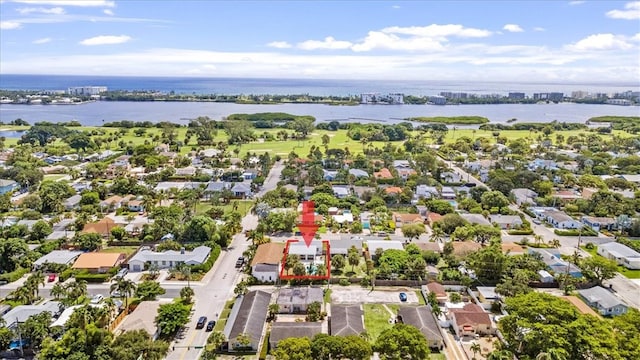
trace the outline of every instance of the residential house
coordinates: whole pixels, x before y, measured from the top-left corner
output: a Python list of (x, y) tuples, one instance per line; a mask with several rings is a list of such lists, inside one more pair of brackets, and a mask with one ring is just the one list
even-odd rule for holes
[(339, 211), (339, 213), (332, 215), (333, 220), (338, 223), (341, 224), (352, 224), (354, 220), (353, 215), (350, 210), (341, 210), (343, 211)]
[(415, 224), (424, 224), (425, 220), (420, 214), (397, 213), (392, 213), (392, 217), (396, 224), (396, 228), (400, 228), (404, 225)]
[(235, 183), (235, 184), (231, 189), (231, 191), (235, 197), (245, 199), (243, 198), (248, 198), (252, 196), (252, 192), (250, 186), (244, 183)]
[(543, 283), (553, 283), (554, 281), (554, 277), (550, 273), (545, 270), (539, 270), (538, 273), (539, 281)]
[(427, 299), (430, 293), (434, 293), (439, 305), (444, 305), (448, 300), (448, 295), (443, 285), (437, 282), (431, 282), (426, 285), (422, 285), (421, 291), (425, 299)]
[(520, 206), (524, 204), (529, 204), (533, 205), (536, 204), (536, 199), (538, 195), (535, 191), (529, 189), (523, 188), (512, 189), (511, 193), (513, 196), (517, 205)]
[(480, 243), (468, 241), (453, 241), (452, 244), (454, 249), (452, 254), (458, 257), (463, 258), (470, 254), (479, 250), (482, 246)]
[(392, 174), (389, 169), (385, 168), (383, 168), (378, 172), (374, 172), (373, 175), (375, 179), (390, 180), (394, 178)]
[(461, 217), (470, 223), (473, 224), (488, 226), (491, 226), (491, 222), (485, 218), (482, 214), (476, 214), (468, 213), (466, 214), (460, 214)]
[(330, 333), (333, 336), (340, 336), (359, 335), (364, 332), (364, 314), (362, 306), (358, 304), (354, 305), (338, 304), (331, 304), (331, 314), (329, 319)]
[(582, 225), (581, 223), (575, 220), (565, 213), (561, 211), (555, 210), (550, 211), (546, 211), (544, 215), (545, 215), (546, 221), (552, 225), (557, 229), (579, 229)]
[(433, 212), (429, 212), (427, 215), (427, 221), (430, 226), (433, 227), (435, 223), (442, 220), (443, 216), (437, 213)]
[(620, 243), (616, 242), (612, 242), (608, 243), (602, 244), (597, 247), (597, 253), (602, 256), (615, 261), (619, 264), (629, 269), (640, 269), (640, 253)]
[(127, 206), (129, 211), (138, 212), (144, 212), (143, 200), (134, 199), (136, 200), (132, 200), (128, 201)]
[(551, 196), (560, 200), (563, 202), (571, 201), (579, 199), (583, 196), (576, 191), (572, 190), (558, 190), (560, 191), (555, 191)]
[(364, 178), (368, 178), (369, 176), (369, 175), (366, 171), (359, 169), (349, 169), (348, 173), (353, 176), (357, 179)]
[(285, 243), (278, 243), (272, 242), (270, 243), (262, 244), (257, 247), (255, 254), (251, 263), (251, 273), (258, 281), (265, 282), (274, 282), (278, 279), (280, 263), (283, 257), (283, 254)]
[(334, 181), (336, 178), (338, 174), (338, 172), (334, 170), (329, 170), (323, 169), (323, 179), (326, 181)]
[(334, 239), (330, 240), (330, 251), (332, 256), (337, 254), (346, 255), (348, 254), (348, 250), (352, 247), (355, 247), (358, 251), (359, 254), (362, 254), (363, 243), (363, 239), (359, 237), (352, 237), (349, 239)]
[(376, 189), (377, 188), (366, 186), (353, 186), (352, 189), (354, 193), (358, 198), (362, 199), (367, 193), (371, 194), (375, 193)]
[(429, 306), (403, 306), (399, 309), (397, 318), (399, 322), (415, 327), (423, 334), (430, 348), (441, 350), (444, 346), (444, 339), (439, 326)]
[(442, 172), (440, 176), (442, 181), (445, 183), (459, 183), (463, 182), (461, 177), (458, 173), (452, 172)]
[(495, 215), (490, 215), (489, 217), (491, 224), (497, 224), (501, 229), (506, 230), (523, 227), (523, 222), (520, 216), (514, 215), (504, 215), (499, 214)]
[(120, 265), (126, 258), (126, 254), (120, 253), (88, 252), (90, 253), (84, 253), (79, 256), (72, 267), (73, 269), (86, 270), (91, 273), (105, 273), (112, 268)]
[(159, 335), (159, 330), (155, 321), (156, 316), (159, 308), (162, 303), (159, 301), (141, 301), (136, 307), (123, 321), (119, 326), (118, 329), (123, 332), (139, 330), (144, 330), (154, 341)]
[(242, 175), (243, 179), (246, 181), (248, 181), (256, 179), (258, 176), (258, 170), (254, 169), (245, 169), (245, 170)]
[(108, 210), (115, 210), (121, 207), (122, 205), (123, 199), (124, 198), (117, 195), (113, 195), (100, 202), (99, 205), (102, 208)]
[(384, 189), (385, 193), (390, 195), (394, 194), (393, 195), (401, 194), (403, 190), (402, 189), (402, 188), (395, 186), (390, 186), (385, 188)]
[(179, 168), (175, 169), (175, 175), (178, 176), (184, 177), (195, 176), (197, 172), (196, 168), (192, 166), (186, 166), (188, 167)]
[(332, 186), (333, 191), (335, 196), (340, 199), (343, 199), (351, 195), (349, 190), (348, 187), (344, 186)]
[(529, 170), (534, 171), (539, 169), (544, 170), (558, 170), (558, 167), (555, 161), (551, 160), (541, 159), (538, 158), (528, 163), (528, 166)]
[(626, 174), (617, 176), (623, 179), (636, 184), (636, 185), (640, 185), (640, 175), (634, 174)]
[[(442, 251), (441, 244), (437, 242), (416, 242), (418, 243), (413, 243), (422, 251), (431, 251), (437, 253), (442, 253)], [(332, 250), (333, 252), (333, 247)]]
[(67, 211), (69, 211), (79, 209), (82, 196), (78, 194), (76, 194), (66, 199), (63, 203), (63, 205)]
[(31, 231), (34, 224), (41, 220), (31, 220), (23, 219), (18, 221), (17, 221), (16, 225), (21, 226), (25, 226), (29, 232), (30, 231)]
[(279, 342), (282, 340), (295, 337), (306, 337), (311, 339), (316, 335), (322, 333), (322, 322), (276, 322), (272, 324), (269, 339), (269, 345), (271, 349), (276, 349)]
[(93, 223), (89, 223), (85, 224), (84, 229), (83, 227), (82, 233), (97, 233), (105, 237), (111, 237), (111, 231), (114, 227), (118, 226), (112, 218), (108, 217), (104, 217), (104, 218), (98, 221)]
[(143, 249), (139, 251), (128, 261), (129, 269), (134, 272), (137, 272), (145, 270), (145, 265), (155, 264), (160, 269), (166, 269), (173, 268), (181, 264), (192, 265), (199, 265), (205, 263), (212, 249), (206, 246), (200, 246), (195, 248), (191, 251), (187, 251), (183, 248), (179, 251), (171, 250), (160, 252), (153, 251), (149, 249)]
[(573, 264), (566, 261), (561, 258), (559, 254), (552, 253), (549, 249), (537, 248), (529, 248), (529, 253), (538, 253), (542, 257), (542, 261), (546, 264), (548, 270), (550, 270), (556, 274), (563, 273), (567, 273), (572, 276), (577, 278), (582, 277), (581, 270)]
[(604, 217), (599, 217), (583, 216), (581, 219), (583, 224), (590, 227), (594, 230), (598, 232), (602, 230), (607, 230), (611, 231), (616, 227), (617, 223), (616, 219), (612, 218)]
[(478, 286), (477, 288), (478, 296), (478, 300), (483, 303), (489, 303), (501, 300), (501, 296), (495, 292), (496, 288), (497, 287), (483, 286)]
[(453, 188), (449, 187), (442, 187), (441, 190), (441, 196), (443, 199), (452, 200), (456, 199), (456, 194)]
[(455, 333), (458, 337), (462, 338), (475, 337), (475, 335), (491, 335), (495, 334), (496, 330), (491, 320), (489, 313), (485, 312), (480, 306), (472, 303), (468, 303), (461, 308), (451, 308), (448, 315)]
[(217, 181), (212, 181), (207, 184), (207, 185), (204, 191), (204, 194), (206, 198), (210, 198), (212, 194), (217, 193), (222, 193), (225, 189), (230, 189), (233, 184), (229, 182)]
[(407, 160), (394, 160), (393, 165), (394, 168), (397, 172), (399, 177), (405, 180), (406, 180), (409, 176), (414, 175), (418, 173), (413, 169), (412, 168), (409, 161)]
[(523, 247), (515, 243), (502, 243), (501, 245), (501, 249), (504, 254), (509, 255), (521, 255), (525, 253), (525, 251)]
[(367, 246), (370, 253), (372, 255), (376, 253), (377, 249), (381, 249), (383, 252), (387, 250), (393, 249), (398, 250), (404, 250), (403, 244), (399, 241), (389, 240), (366, 240)]
[(432, 186), (422, 185), (417, 185), (414, 195), (416, 199), (424, 198), (426, 199), (435, 198), (439, 196), (439, 192), (437, 188)]
[[(233, 306), (228, 318), (223, 332), (227, 341), (227, 347), (228, 351), (257, 352), (262, 341), (263, 332), (266, 321), (271, 294), (264, 291), (257, 290), (251, 291), (244, 295), (237, 298)], [(248, 339), (248, 344), (239, 342), (238, 338), (241, 334)]]
[(594, 288), (578, 290), (578, 293), (583, 300), (591, 307), (597, 310), (602, 316), (615, 316), (625, 314), (628, 310), (628, 306), (619, 298), (610, 291), (600, 286), (592, 287)]
[(0, 179), (0, 195), (3, 194), (11, 192), (17, 188), (18, 188), (18, 184), (16, 181), (12, 180), (4, 179)]
[(2, 316), (2, 318), (9, 329), (16, 329), (18, 325), (25, 322), (30, 317), (45, 312), (49, 312), (53, 318), (57, 317), (63, 311), (63, 307), (61, 303), (56, 301), (49, 301), (44, 303), (35, 305), (20, 305), (16, 306)]
[(54, 264), (71, 265), (83, 252), (79, 251), (61, 250), (54, 250), (49, 253), (37, 259), (33, 264), (34, 269), (38, 269), (47, 264)]
[(115, 159), (113, 163), (114, 166), (123, 167), (131, 166), (129, 160), (131, 156), (127, 155), (122, 155)]
[(315, 302), (323, 303), (323, 297), (324, 293), (322, 288), (316, 287), (286, 287), (279, 290), (277, 301), (279, 308), (279, 313), (285, 314), (298, 313), (306, 313), (309, 305)]

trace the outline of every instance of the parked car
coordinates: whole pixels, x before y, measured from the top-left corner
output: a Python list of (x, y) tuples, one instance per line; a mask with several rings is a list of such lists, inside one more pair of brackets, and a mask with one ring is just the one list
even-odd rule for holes
[(407, 301), (407, 294), (403, 292), (402, 291), (399, 295), (400, 301), (405, 302)]
[(245, 261), (244, 257), (239, 257), (237, 261), (236, 260), (236, 264), (235, 267), (237, 268), (241, 268), (243, 265)]
[(535, 218), (531, 221), (533, 221), (533, 223), (538, 224), (538, 225), (542, 223), (541, 222), (539, 219)]
[(127, 268), (123, 268), (118, 271), (118, 272), (115, 276), (116, 279), (121, 278), (122, 278), (128, 273), (128, 269)]
[(215, 326), (216, 322), (217, 321), (212, 320), (208, 322), (206, 326), (206, 331), (212, 331)]
[(56, 278), (56, 274), (49, 274), (47, 280), (49, 282), (54, 282)]
[(200, 329), (204, 327), (207, 321), (207, 317), (205, 316), (201, 316), (198, 320), (196, 327), (196, 329)]
[(98, 294), (93, 296), (90, 302), (92, 304), (99, 304), (103, 299), (104, 301), (104, 296), (100, 294)]

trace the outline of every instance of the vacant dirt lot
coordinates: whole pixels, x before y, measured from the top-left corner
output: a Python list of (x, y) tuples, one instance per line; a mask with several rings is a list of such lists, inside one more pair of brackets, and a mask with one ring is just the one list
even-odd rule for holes
[[(357, 287), (341, 287), (337, 286), (332, 288), (331, 298), (333, 303), (394, 303), (417, 304), (419, 303), (417, 295), (414, 291), (406, 291), (402, 290), (390, 291), (375, 290), (365, 289)], [(401, 302), (399, 296), (399, 292), (405, 292), (407, 296), (407, 302)]]

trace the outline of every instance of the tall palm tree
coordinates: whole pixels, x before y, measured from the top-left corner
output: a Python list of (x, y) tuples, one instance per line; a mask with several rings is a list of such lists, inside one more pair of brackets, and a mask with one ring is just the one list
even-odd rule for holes
[(79, 280), (81, 281), (76, 281), (72, 282), (67, 285), (68, 295), (71, 299), (78, 299), (84, 296), (86, 296), (87, 292), (87, 282), (83, 280)]
[(52, 288), (50, 291), (50, 295), (54, 297), (54, 299), (58, 300), (61, 299), (67, 295), (67, 289), (60, 283), (56, 283)]
[(444, 231), (439, 227), (435, 227), (433, 228), (432, 229), (432, 233), (430, 239), (430, 241), (435, 242), (441, 242), (443, 239), (445, 235)]
[(25, 282), (25, 287), (29, 288), (33, 293), (33, 298), (36, 299), (39, 297), (39, 287), (40, 285), (44, 286), (45, 284), (45, 277), (42, 271), (38, 270), (28, 277), (26, 283)]
[(13, 291), (9, 294), (11, 298), (15, 300), (24, 304), (31, 304), (33, 301), (33, 291), (27, 287), (26, 286), (22, 286)]
[(475, 342), (470, 346), (470, 350), (473, 352), (474, 356), (474, 360), (476, 355), (476, 354), (481, 352), (481, 348), (479, 344), (476, 342)]
[(128, 311), (128, 298), (134, 293), (136, 288), (136, 284), (132, 281), (124, 278), (119, 278), (115, 283), (111, 285), (110, 290), (111, 292), (116, 291), (120, 293), (120, 298), (124, 297), (126, 311)]

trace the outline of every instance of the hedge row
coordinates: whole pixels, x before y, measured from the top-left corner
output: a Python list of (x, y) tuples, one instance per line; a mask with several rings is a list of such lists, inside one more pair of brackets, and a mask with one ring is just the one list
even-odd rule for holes
[(513, 229), (515, 230), (510, 230), (506, 232), (510, 235), (529, 235), (533, 234), (533, 230), (531, 229)]
[(68, 279), (73, 276), (73, 269), (70, 268), (65, 270), (59, 274), (59, 281), (62, 282), (66, 281)]
[(194, 273), (205, 273), (209, 271), (219, 256), (221, 251), (220, 247), (216, 245), (216, 246), (212, 248), (211, 252), (206, 262), (202, 264), (198, 265), (195, 265), (191, 267), (191, 272)]
[(564, 230), (556, 229), (555, 228), (554, 233), (559, 236), (596, 236), (597, 234), (596, 232), (589, 228), (584, 227), (582, 230), (578, 229), (570, 229)]
[(12, 272), (0, 275), (0, 280), (6, 281), (9, 283), (16, 281), (21, 278), (26, 274), (30, 271), (29, 270), (24, 268), (18, 267), (17, 269)]
[(75, 280), (78, 281), (84, 280), (88, 283), (102, 283), (107, 281), (111, 276), (108, 274), (76, 274), (75, 276)]

